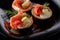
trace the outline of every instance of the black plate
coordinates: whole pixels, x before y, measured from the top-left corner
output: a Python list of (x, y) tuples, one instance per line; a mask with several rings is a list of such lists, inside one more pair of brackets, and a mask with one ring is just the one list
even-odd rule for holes
[[(8, 34), (8, 30), (5, 28), (4, 23), (4, 19), (7, 21), (9, 21), (9, 19), (7, 15), (5, 14), (3, 9), (11, 10), (12, 9), (11, 5), (13, 1), (13, 0), (8, 1), (10, 0), (5, 0), (7, 1), (2, 1), (0, 2), (1, 6), (0, 7), (1, 7), (0, 11), (1, 9), (0, 14), (0, 21), (2, 30), (4, 34), (10, 37), (18, 39), (23, 39), (27, 38), (25, 39), (30, 38), (34, 38), (38, 36), (41, 37), (46, 37), (48, 35), (49, 36), (57, 32), (58, 32), (58, 31), (60, 28), (60, 10), (54, 2), (50, 0), (36, 0), (38, 1), (34, 0), (30, 0), (34, 3), (44, 4), (46, 2), (50, 3), (50, 6), (48, 6), (52, 9), (53, 13), (52, 17), (50, 19), (44, 20), (40, 20), (40, 24), (39, 22), (38, 24), (36, 20), (33, 20), (36, 22), (33, 22), (39, 26), (37, 27), (42, 26), (41, 29), (44, 31), (39, 32), (41, 31), (37, 32), (36, 32), (26, 36), (22, 36), (20, 37)], [(37, 30), (39, 30), (38, 28)], [(34, 31), (36, 31), (35, 29)], [(35, 18), (34, 17), (34, 19), (35, 19)]]

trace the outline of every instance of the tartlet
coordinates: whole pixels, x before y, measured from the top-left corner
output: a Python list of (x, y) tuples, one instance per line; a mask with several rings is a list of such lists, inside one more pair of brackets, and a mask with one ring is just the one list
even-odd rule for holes
[(14, 0), (12, 4), (12, 8), (17, 11), (29, 11), (32, 7), (32, 2), (29, 0)]
[(32, 8), (31, 12), (34, 17), (42, 20), (50, 18), (52, 15), (52, 11), (49, 7), (38, 4), (34, 4), (33, 9)]

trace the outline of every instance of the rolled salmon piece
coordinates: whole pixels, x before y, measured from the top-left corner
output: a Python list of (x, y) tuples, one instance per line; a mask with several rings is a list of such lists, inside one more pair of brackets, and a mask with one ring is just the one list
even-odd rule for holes
[(23, 27), (23, 25), (20, 17), (16, 14), (15, 16), (14, 14), (14, 16), (10, 18), (10, 24), (11, 28), (16, 29), (17, 31), (18, 27), (18, 26)]

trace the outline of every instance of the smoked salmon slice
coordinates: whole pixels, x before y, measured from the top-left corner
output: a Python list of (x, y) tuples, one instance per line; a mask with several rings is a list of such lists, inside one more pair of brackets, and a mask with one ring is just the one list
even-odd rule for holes
[(22, 27), (23, 26), (22, 23), (21, 18), (17, 15), (16, 15), (10, 18), (10, 25), (13, 29), (17, 29), (18, 27)]

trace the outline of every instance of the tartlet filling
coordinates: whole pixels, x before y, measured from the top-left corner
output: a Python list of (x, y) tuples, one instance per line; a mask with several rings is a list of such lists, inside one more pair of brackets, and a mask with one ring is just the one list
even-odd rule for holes
[(38, 4), (36, 4), (32, 7), (35, 7), (32, 9), (32, 13), (34, 17), (35, 16), (41, 19), (43, 19), (50, 18), (52, 14), (52, 12), (50, 8), (46, 6)]
[(17, 14), (16, 15), (10, 18), (10, 26), (14, 29), (20, 29), (27, 28), (31, 26), (33, 22), (32, 19), (32, 17), (28, 15), (27, 14), (21, 17)]
[(28, 9), (26, 10), (30, 9), (30, 8), (32, 4), (30, 1), (31, 0), (14, 0), (12, 6), (15, 10), (19, 11), (20, 10), (25, 10)]

